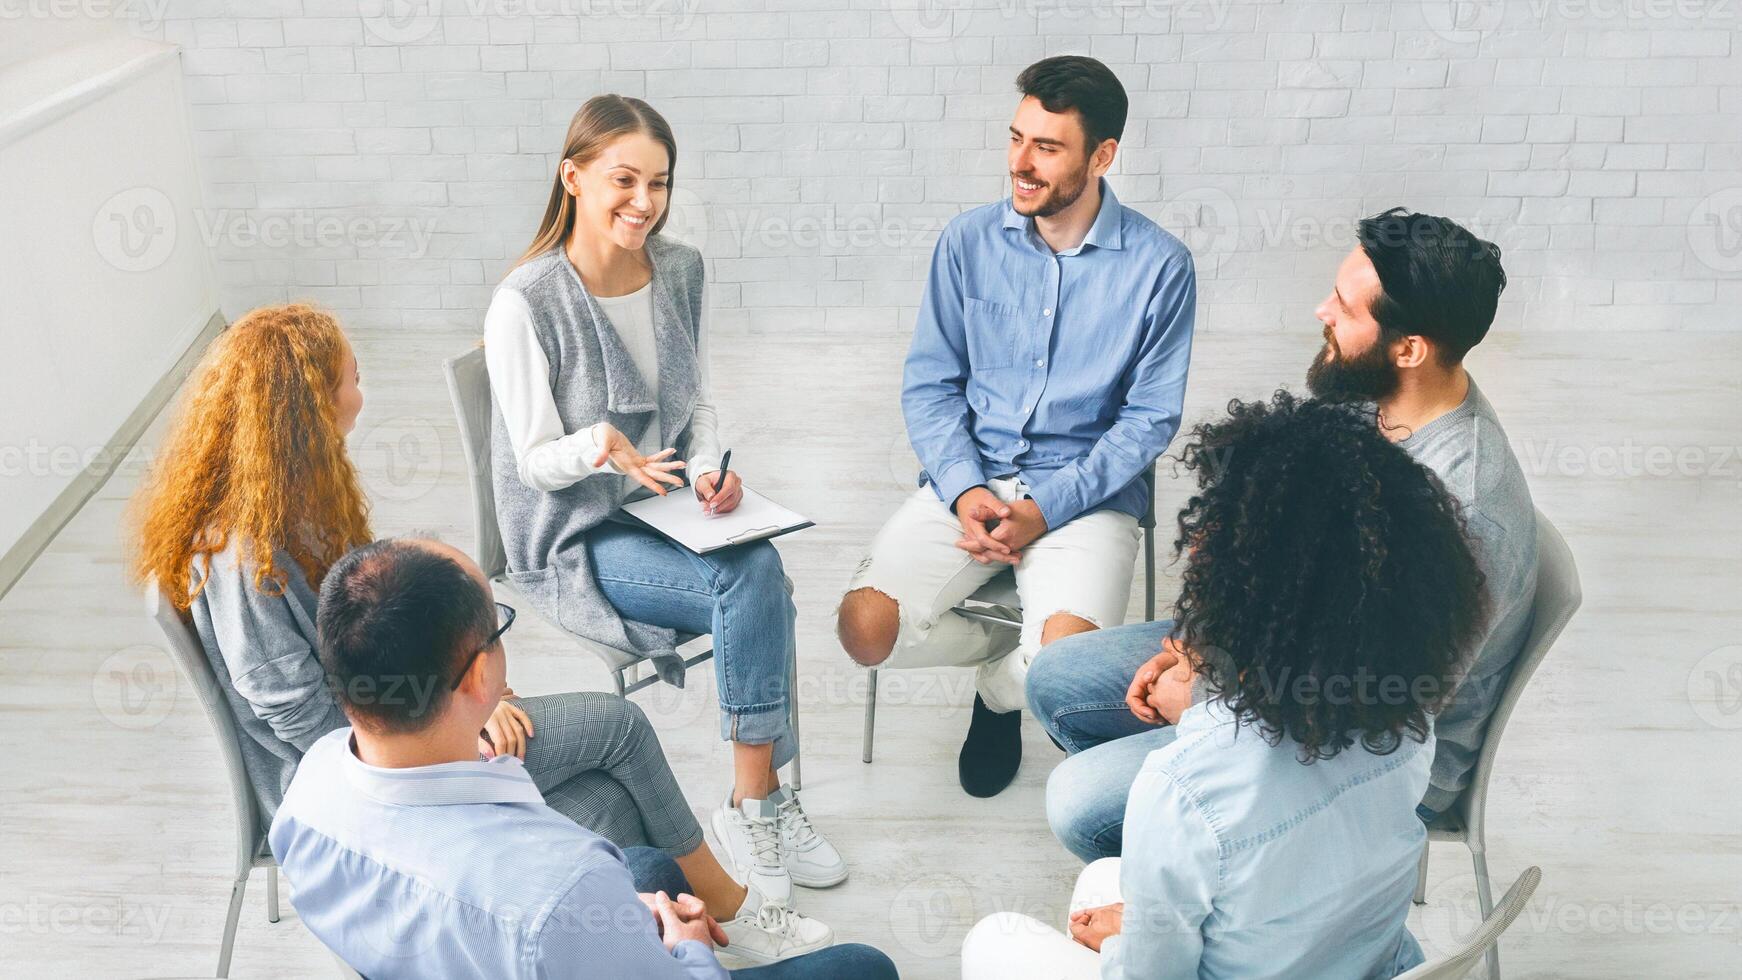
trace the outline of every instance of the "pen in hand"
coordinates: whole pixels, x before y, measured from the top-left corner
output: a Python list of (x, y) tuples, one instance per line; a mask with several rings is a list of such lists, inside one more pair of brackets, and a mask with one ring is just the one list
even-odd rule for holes
[(713, 488), (704, 503), (703, 511), (711, 515), (715, 513), (715, 501), (725, 487), (730, 473), (729, 467), (732, 454), (732, 450), (728, 448), (722, 456), (720, 469), (714, 476)]

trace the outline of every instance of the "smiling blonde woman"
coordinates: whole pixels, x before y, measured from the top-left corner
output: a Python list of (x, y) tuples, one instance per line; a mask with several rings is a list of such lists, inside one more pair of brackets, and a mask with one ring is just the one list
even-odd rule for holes
[[(492, 449), (495, 499), (510, 581), (529, 601), (567, 630), (633, 655), (650, 656), (666, 681), (681, 682), (684, 664), (674, 649), (676, 633), (712, 634), (722, 737), (733, 745), (734, 786), (712, 817), (714, 830), (727, 855), (756, 891), (777, 905), (790, 906), (792, 884), (823, 888), (846, 879), (846, 867), (837, 851), (811, 824), (794, 790), (779, 783), (778, 769), (794, 756), (788, 684), (795, 657), (795, 615), (779, 553), (766, 540), (699, 557), (645, 529), (612, 518), (622, 503), (636, 493), (695, 493), (698, 507), (722, 513), (737, 507), (742, 491), (736, 472), (721, 478), (718, 418), (708, 380), (703, 262), (696, 248), (662, 236), (677, 159), (675, 139), (667, 122), (643, 100), (608, 94), (585, 102), (569, 126), (543, 219), (524, 257), (496, 289), (485, 320), (485, 351), (494, 398)], [(781, 950), (783, 956), (827, 945), (828, 929), (809, 919)]]

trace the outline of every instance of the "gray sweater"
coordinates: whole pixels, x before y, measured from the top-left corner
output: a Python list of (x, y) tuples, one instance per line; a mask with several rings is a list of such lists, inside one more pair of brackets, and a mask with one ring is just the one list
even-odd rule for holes
[[(658, 382), (655, 396), (598, 302), (586, 290), (562, 249), (553, 249), (516, 267), (497, 289), (520, 293), (530, 310), (537, 339), (550, 367), (551, 393), (565, 432), (576, 432), (605, 420), (634, 442), (639, 440), (658, 412), (661, 445), (678, 448), (678, 458), (687, 458), (688, 431), (700, 388), (699, 336), (704, 275), (701, 253), (685, 244), (653, 235), (645, 246), (653, 267), (654, 330), (658, 346)], [(672, 630), (622, 619), (596, 587), (585, 545), (585, 533), (611, 517), (624, 497), (626, 476), (600, 472), (557, 491), (536, 490), (521, 480), (512, 444), (499, 407), (493, 404), (491, 448), (494, 494), (510, 583), (548, 619), (575, 633), (635, 658), (651, 656), (662, 678), (681, 687), (684, 666)]]
[(1435, 720), (1436, 751), (1431, 782), (1422, 804), (1438, 813), (1448, 809), (1467, 783), (1483, 742), (1487, 725), (1530, 630), (1537, 573), (1535, 511), (1525, 476), (1491, 405), (1472, 379), (1464, 404), (1424, 426), (1398, 444), (1435, 473), (1461, 505), (1472, 550), (1485, 579), (1484, 592), (1490, 607), (1487, 627), (1468, 662), (1468, 671), (1449, 705)]
[[(228, 551), (212, 556), (209, 579), (190, 607), (193, 622), (240, 731), (245, 764), (267, 823), (272, 820), (304, 752), (325, 734), (349, 723), (325, 682), (325, 675), (317, 656), (315, 617), (319, 599), (292, 558), (283, 551), (275, 553), (274, 564), (285, 571), (288, 580), (283, 596), (264, 595), (253, 584), (253, 568), (242, 559), (234, 541)], [(202, 559), (196, 557), (191, 580), (195, 586), (208, 576)]]

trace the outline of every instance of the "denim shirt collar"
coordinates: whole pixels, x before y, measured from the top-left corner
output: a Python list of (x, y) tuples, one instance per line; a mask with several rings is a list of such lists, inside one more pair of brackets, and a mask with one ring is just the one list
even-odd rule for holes
[(342, 769), (349, 783), (362, 794), (382, 803), (413, 806), (508, 803), (543, 803), (544, 798), (519, 759), (511, 755), (500, 755), (491, 760), (467, 761), (408, 768), (386, 768), (369, 765), (356, 756), (353, 730), (345, 728)]
[[(1095, 219), (1081, 244), (1076, 248), (1059, 254), (1072, 255), (1089, 246), (1114, 250), (1122, 250), (1123, 208), (1105, 177), (1097, 179), (1102, 200)], [(1003, 228), (1023, 230), (1033, 235), (1034, 218), (1016, 212), (1012, 199), (1007, 198), (1004, 203), (1002, 222)]]

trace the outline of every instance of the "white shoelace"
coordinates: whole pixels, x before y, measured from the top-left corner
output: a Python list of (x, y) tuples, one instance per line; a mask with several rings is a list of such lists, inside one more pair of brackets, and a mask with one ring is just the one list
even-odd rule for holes
[(787, 940), (796, 941), (800, 917), (798, 913), (786, 906), (770, 901), (760, 906), (756, 914), (756, 922), (759, 929)]
[(792, 846), (799, 850), (807, 849), (819, 838), (813, 827), (797, 796), (791, 796), (779, 805), (780, 818), (790, 830), (792, 837)]
[(779, 846), (778, 821), (772, 818), (745, 817), (744, 821), (748, 839), (751, 845), (755, 862), (759, 867), (776, 867), (781, 865)]

